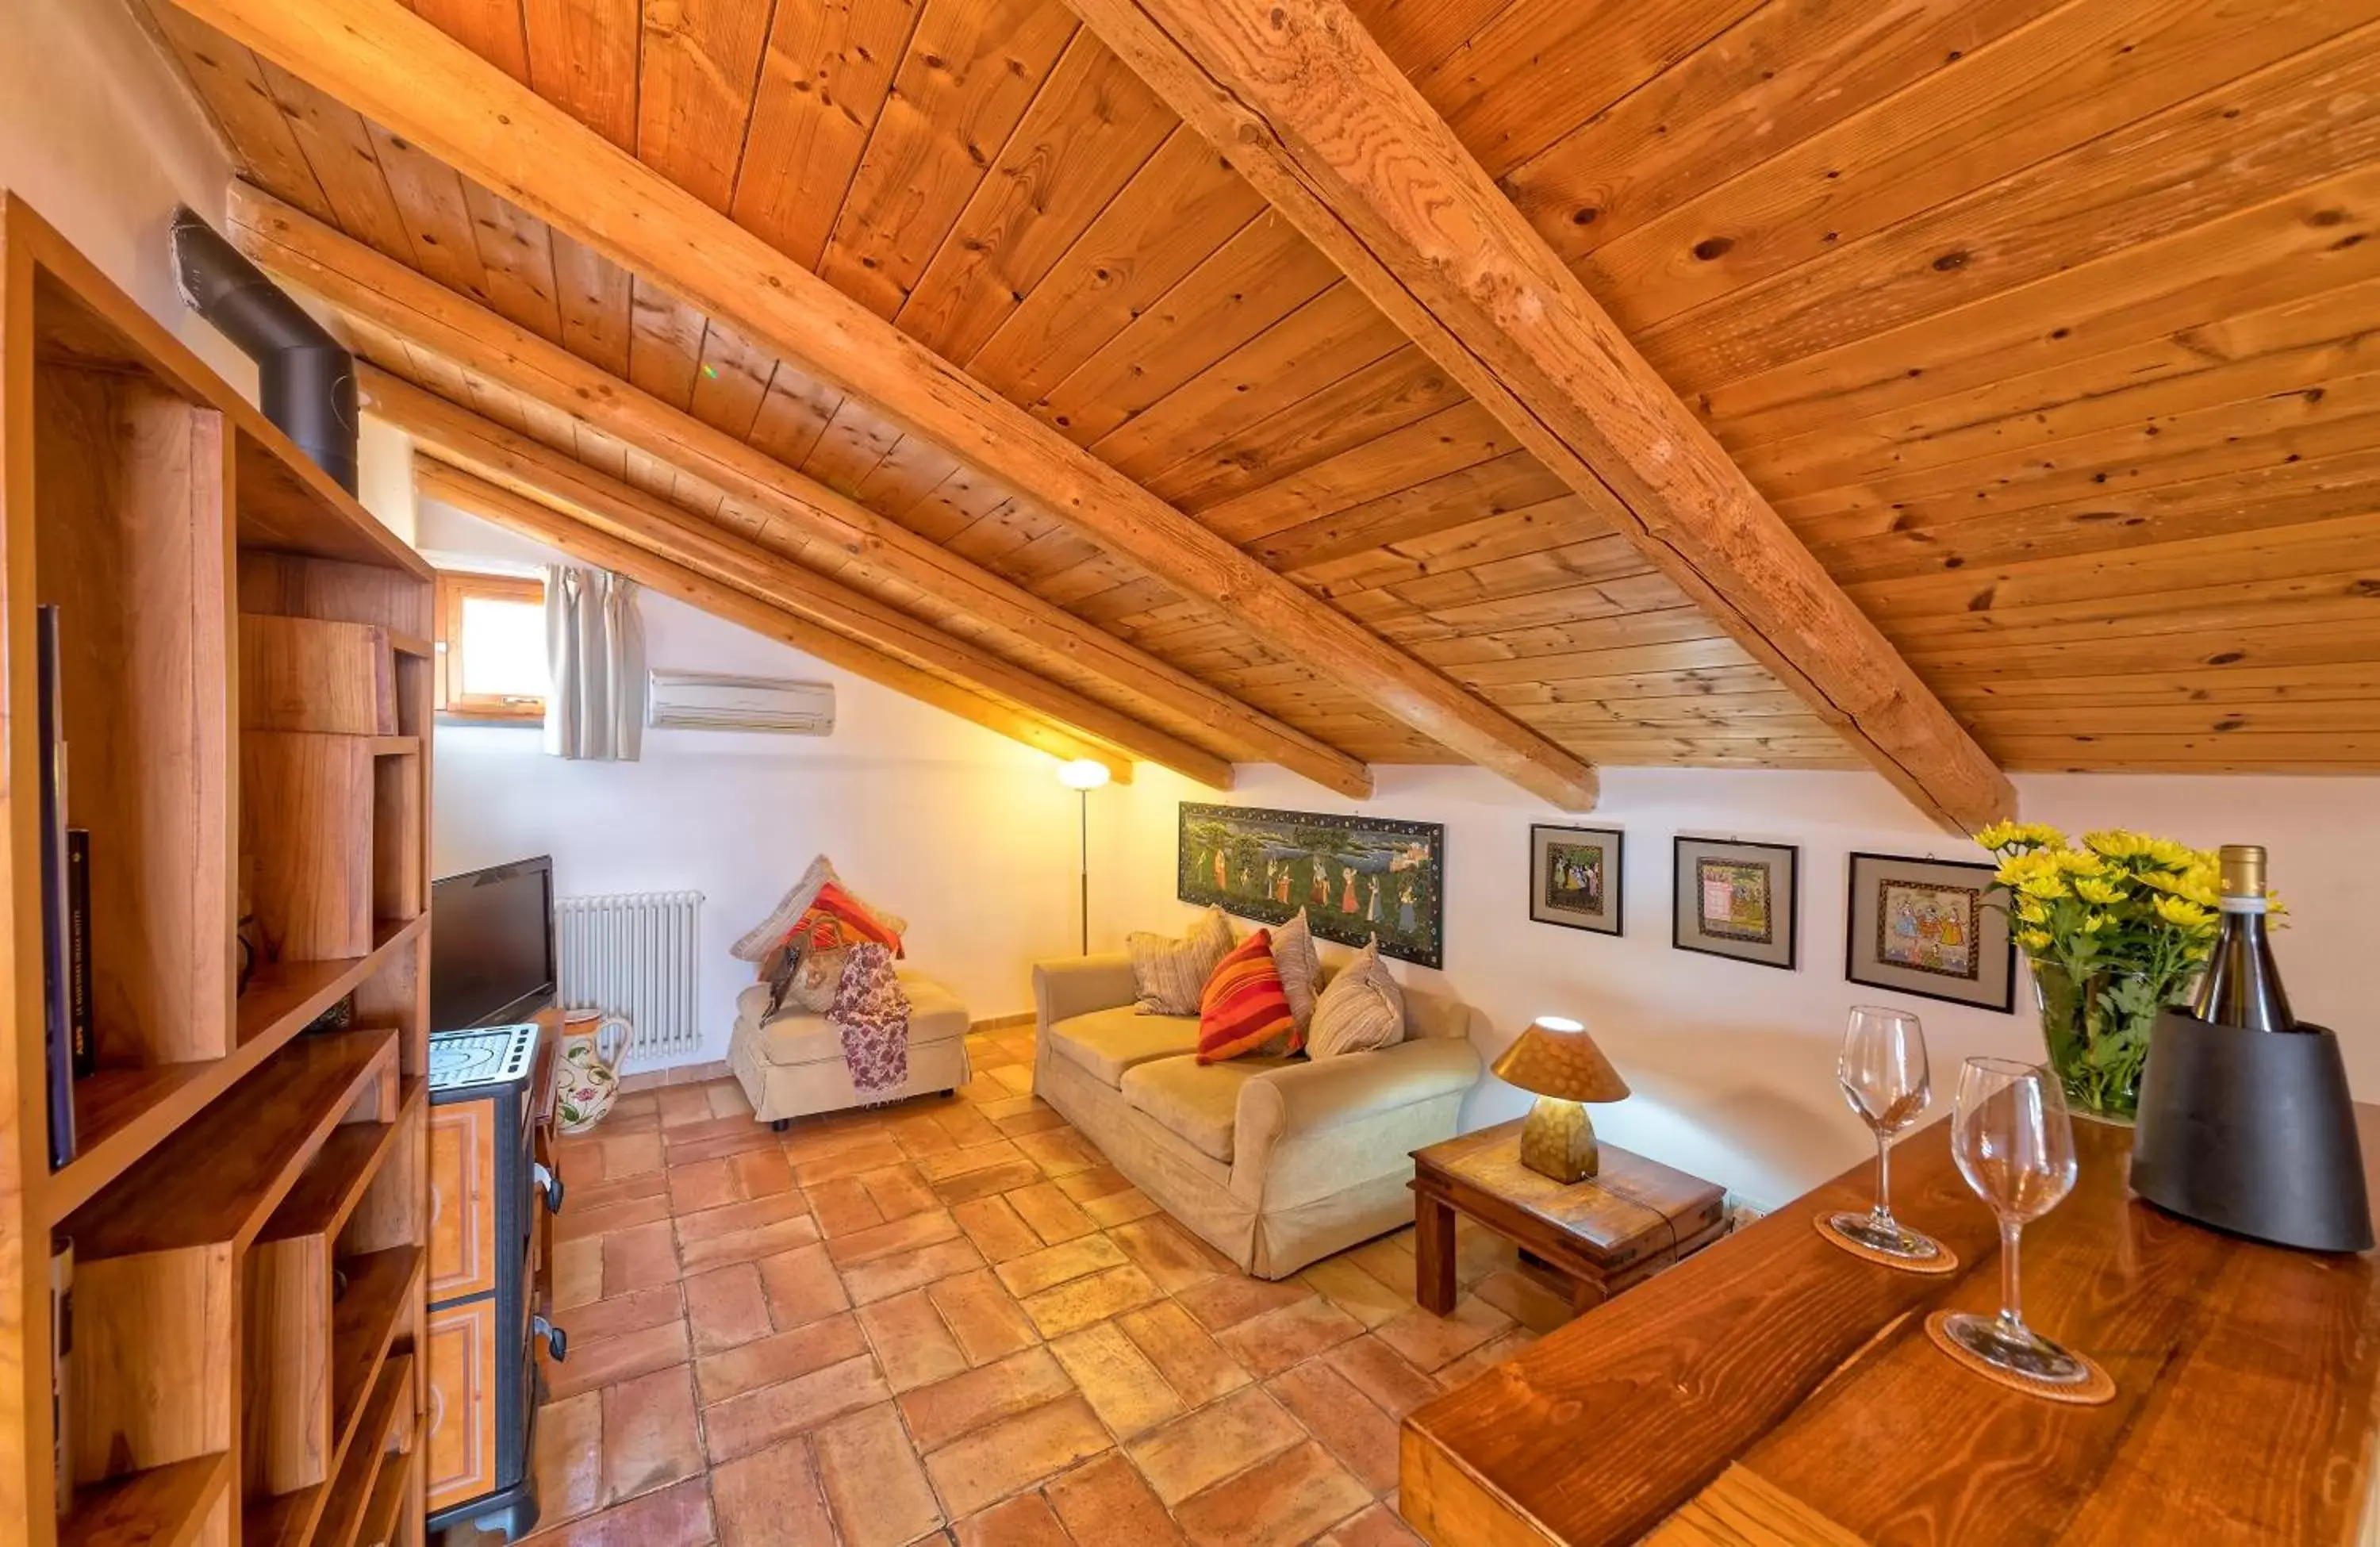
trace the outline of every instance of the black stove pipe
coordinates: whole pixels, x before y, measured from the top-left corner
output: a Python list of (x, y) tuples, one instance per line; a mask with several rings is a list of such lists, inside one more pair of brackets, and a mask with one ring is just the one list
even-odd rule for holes
[(357, 387), (352, 355), (325, 329), (191, 210), (179, 207), (171, 225), (171, 240), (176, 285), (185, 302), (258, 363), (263, 413), (350, 494), (358, 488), (358, 424)]

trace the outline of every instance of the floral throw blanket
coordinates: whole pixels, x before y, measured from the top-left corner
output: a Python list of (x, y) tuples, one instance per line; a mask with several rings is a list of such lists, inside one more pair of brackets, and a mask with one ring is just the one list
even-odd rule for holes
[(908, 1079), (908, 1041), (910, 1005), (892, 968), (893, 954), (884, 944), (864, 943), (853, 945), (827, 1017), (839, 1035), (854, 1087), (861, 1095), (872, 1095), (899, 1088)]

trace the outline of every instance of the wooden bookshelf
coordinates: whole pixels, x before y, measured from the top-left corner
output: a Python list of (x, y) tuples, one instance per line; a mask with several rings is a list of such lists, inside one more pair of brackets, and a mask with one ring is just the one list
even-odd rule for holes
[[(5, 627), (6, 929), (0, 935), (0, 1541), (37, 1547), (422, 1547), (425, 1287), (431, 572), (246, 402), (13, 196), (0, 195), (0, 627)], [(96, 1072), (74, 1087), (77, 1154), (63, 1169), (48, 1167), (34, 664), (35, 607), (60, 606), (69, 823), (91, 832), (90, 934)], [(75, 1355), (67, 1405), (72, 1507), (55, 1508), (48, 1242), (73, 1239)], [(237, 940), (244, 898), (266, 942), (243, 989)], [(308, 1028), (350, 999), (342, 1027)]]

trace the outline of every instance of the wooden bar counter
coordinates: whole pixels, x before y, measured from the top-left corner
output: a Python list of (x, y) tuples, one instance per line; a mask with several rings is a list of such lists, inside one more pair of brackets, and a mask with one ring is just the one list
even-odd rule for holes
[[(1643, 1540), (1671, 1544), (2040, 1543), (2347, 1543), (2365, 1509), (2380, 1377), (2380, 1263), (2265, 1248), (2189, 1224), (2132, 1199), (2124, 1186), (2131, 1130), (2077, 1121), (2081, 1176), (2071, 1196), (2023, 1234), (2023, 1308), (2032, 1325), (2100, 1360), (2119, 1385), (2112, 1404), (2073, 1407), (2007, 1392), (1953, 1365), (1924, 1334), (1923, 1317), (1935, 1309), (1996, 1309), (2000, 1262), (1994, 1218), (1956, 1173), (1943, 1120), (1898, 1145), (1893, 1164), (1896, 1212), (1957, 1251), (1961, 1271), (1934, 1278), (1870, 1266), (1820, 1239), (1813, 1215), (1872, 1201), (1873, 1162), (1862, 1164), (1411, 1414), (1402, 1432), (1401, 1507), (1411, 1526), (1438, 1547), (1583, 1547)], [(2357, 1109), (2374, 1199), (2380, 1200), (2380, 1106)]]

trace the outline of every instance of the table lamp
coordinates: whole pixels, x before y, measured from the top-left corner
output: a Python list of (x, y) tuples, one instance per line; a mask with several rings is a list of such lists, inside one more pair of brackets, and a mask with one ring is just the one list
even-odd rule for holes
[(1565, 1185), (1594, 1177), (1599, 1170), (1599, 1148), (1584, 1103), (1614, 1102), (1627, 1097), (1630, 1090), (1577, 1019), (1539, 1016), (1491, 1066), (1496, 1077), (1538, 1096), (1521, 1131), (1520, 1161), (1525, 1166)]

